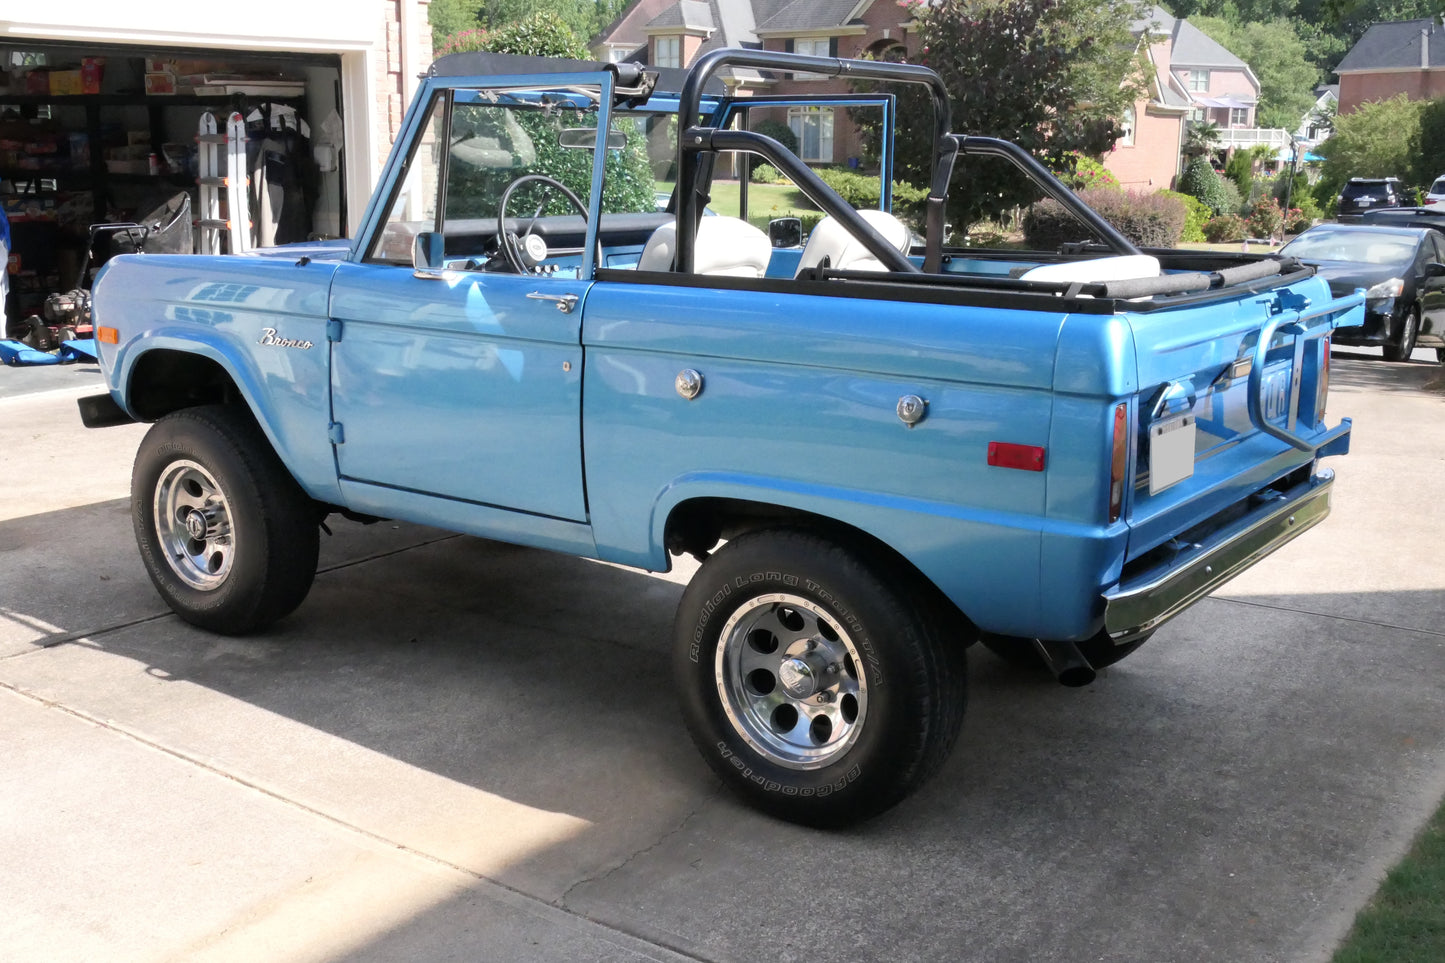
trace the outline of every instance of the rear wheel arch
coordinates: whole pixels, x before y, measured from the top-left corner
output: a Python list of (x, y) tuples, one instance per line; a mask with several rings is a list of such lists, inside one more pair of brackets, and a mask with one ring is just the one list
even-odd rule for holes
[(721, 542), (752, 532), (784, 529), (812, 533), (870, 559), (914, 585), (947, 630), (948, 636), (966, 648), (978, 639), (979, 631), (967, 615), (923, 572), (905, 556), (882, 539), (863, 529), (837, 518), (790, 506), (766, 502), (723, 497), (695, 497), (678, 503), (670, 511), (664, 526), (664, 545), (670, 554), (690, 554), (702, 559)]

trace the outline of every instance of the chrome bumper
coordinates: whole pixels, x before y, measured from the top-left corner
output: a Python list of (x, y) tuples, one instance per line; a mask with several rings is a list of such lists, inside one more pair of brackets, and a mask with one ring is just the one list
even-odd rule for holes
[(1334, 472), (1323, 468), (1310, 479), (1212, 534), (1206, 541), (1183, 550), (1168, 565), (1149, 570), (1105, 593), (1105, 631), (1118, 642), (1153, 630), (1225, 582), (1325, 519), (1329, 513)]

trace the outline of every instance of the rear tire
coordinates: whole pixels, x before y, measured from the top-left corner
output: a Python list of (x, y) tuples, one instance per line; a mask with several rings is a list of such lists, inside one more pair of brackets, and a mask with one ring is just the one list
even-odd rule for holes
[(1383, 352), (1385, 359), (1394, 362), (1408, 361), (1413, 352), (1419, 328), (1420, 318), (1419, 306), (1412, 306), (1408, 312), (1402, 323), (1402, 329), (1395, 345), (1384, 345)]
[(163, 599), (183, 620), (216, 633), (236, 635), (257, 631), (291, 612), (305, 599), (314, 578), (319, 550), (318, 511), (279, 459), (248, 412), (234, 406), (214, 405), (185, 409), (165, 416), (149, 430), (138, 450), (132, 477), (132, 516), (138, 547), (150, 578)]
[(676, 620), (674, 669), (683, 715), (696, 746), (724, 783), (752, 806), (781, 818), (813, 826), (840, 827), (868, 818), (896, 804), (931, 776), (946, 760), (959, 731), (965, 704), (966, 670), (963, 647), (948, 639), (936, 606), (863, 553), (808, 531), (780, 530), (740, 535), (707, 559), (684, 593)]

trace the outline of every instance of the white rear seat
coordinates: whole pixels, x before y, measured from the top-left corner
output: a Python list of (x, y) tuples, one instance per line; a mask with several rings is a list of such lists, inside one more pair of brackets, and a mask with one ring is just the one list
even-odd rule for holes
[[(884, 271), (889, 270), (832, 216), (823, 218), (810, 234), (799, 262), (798, 272), (816, 267), (827, 257), (830, 269), (857, 271)], [(856, 212), (900, 252), (907, 254), (910, 247), (910, 233), (907, 227), (894, 216), (881, 210), (866, 209)]]

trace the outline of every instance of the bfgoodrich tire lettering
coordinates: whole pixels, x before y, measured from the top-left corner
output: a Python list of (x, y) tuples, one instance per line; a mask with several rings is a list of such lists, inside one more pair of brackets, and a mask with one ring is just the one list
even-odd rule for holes
[(275, 454), (248, 413), (232, 406), (214, 405), (180, 410), (161, 419), (148, 431), (138, 451), (132, 475), (132, 517), (139, 550), (151, 580), (167, 604), (185, 621), (218, 633), (237, 635), (258, 630), (293, 611), (305, 598), (315, 575), (319, 546), (317, 510)]
[(839, 826), (867, 818), (897, 803), (931, 775), (947, 757), (961, 724), (966, 676), (962, 646), (942, 639), (932, 603), (896, 578), (886, 579), (866, 555), (808, 531), (757, 532), (734, 539), (707, 560), (689, 585), (680, 604), (675, 631), (675, 674), (685, 720), (699, 751), (729, 787), (754, 806), (785, 819), (819, 826)]

